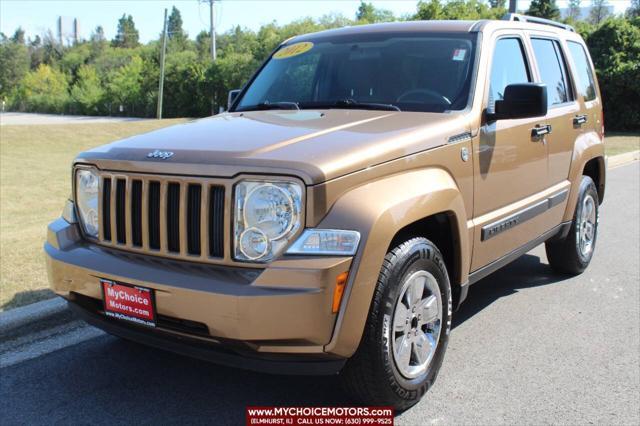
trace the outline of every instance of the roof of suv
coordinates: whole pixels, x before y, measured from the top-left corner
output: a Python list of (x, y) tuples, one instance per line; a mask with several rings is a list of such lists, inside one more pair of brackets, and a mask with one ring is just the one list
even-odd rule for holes
[(364, 34), (385, 33), (420, 32), (480, 32), (490, 27), (498, 28), (534, 29), (555, 32), (574, 31), (571, 26), (548, 20), (513, 14), (508, 14), (501, 20), (445, 20), (393, 22), (352, 26), (328, 30), (297, 36), (287, 40), (304, 41), (310, 39), (316, 40), (326, 37), (358, 35)]

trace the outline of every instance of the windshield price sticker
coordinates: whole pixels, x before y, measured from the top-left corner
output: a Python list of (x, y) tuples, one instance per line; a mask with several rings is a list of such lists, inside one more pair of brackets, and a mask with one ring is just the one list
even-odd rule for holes
[(292, 57), (297, 56), (306, 52), (312, 49), (314, 45), (312, 42), (298, 42), (300, 43), (295, 43), (291, 45), (284, 47), (276, 52), (273, 56), (274, 59), (283, 59)]
[(467, 50), (465, 49), (455, 49), (453, 53), (452, 61), (464, 61), (466, 56)]

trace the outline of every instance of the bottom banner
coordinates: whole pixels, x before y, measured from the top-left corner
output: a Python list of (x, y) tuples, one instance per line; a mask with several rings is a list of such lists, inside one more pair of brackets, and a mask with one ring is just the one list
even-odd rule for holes
[(394, 425), (394, 410), (390, 407), (258, 407), (252, 406), (246, 408), (246, 425), (253, 425)]

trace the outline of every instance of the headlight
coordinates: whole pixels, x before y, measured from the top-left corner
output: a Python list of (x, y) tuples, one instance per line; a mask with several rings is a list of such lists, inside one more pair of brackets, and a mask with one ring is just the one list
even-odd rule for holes
[(342, 230), (318, 229), (307, 229), (291, 246), (287, 251), (288, 254), (313, 255), (327, 255), (352, 256), (356, 253), (360, 239), (360, 233), (356, 231)]
[(79, 215), (80, 222), (86, 235), (97, 238), (99, 229), (98, 216), (98, 205), (99, 177), (94, 169), (87, 169), (83, 168), (76, 171), (76, 203)]
[(246, 180), (238, 183), (235, 188), (234, 230), (235, 248), (235, 259), (242, 260), (264, 262), (270, 260), (280, 252), (301, 226), (301, 209), (302, 187), (297, 183), (286, 181), (275, 181), (271, 182)]

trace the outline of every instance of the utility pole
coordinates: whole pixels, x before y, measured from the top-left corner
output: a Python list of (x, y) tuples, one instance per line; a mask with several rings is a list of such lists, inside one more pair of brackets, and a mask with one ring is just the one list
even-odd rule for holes
[(517, 0), (509, 0), (509, 13), (517, 13)]
[(163, 34), (162, 49), (160, 53), (160, 71), (159, 86), (157, 108), (157, 119), (162, 119), (163, 90), (164, 80), (165, 58), (166, 53), (167, 37), (167, 10), (165, 7), (164, 14)]
[(214, 0), (209, 0), (210, 10), (210, 27), (211, 41), (211, 52), (212, 60), (215, 61), (216, 59), (216, 44), (215, 21)]

